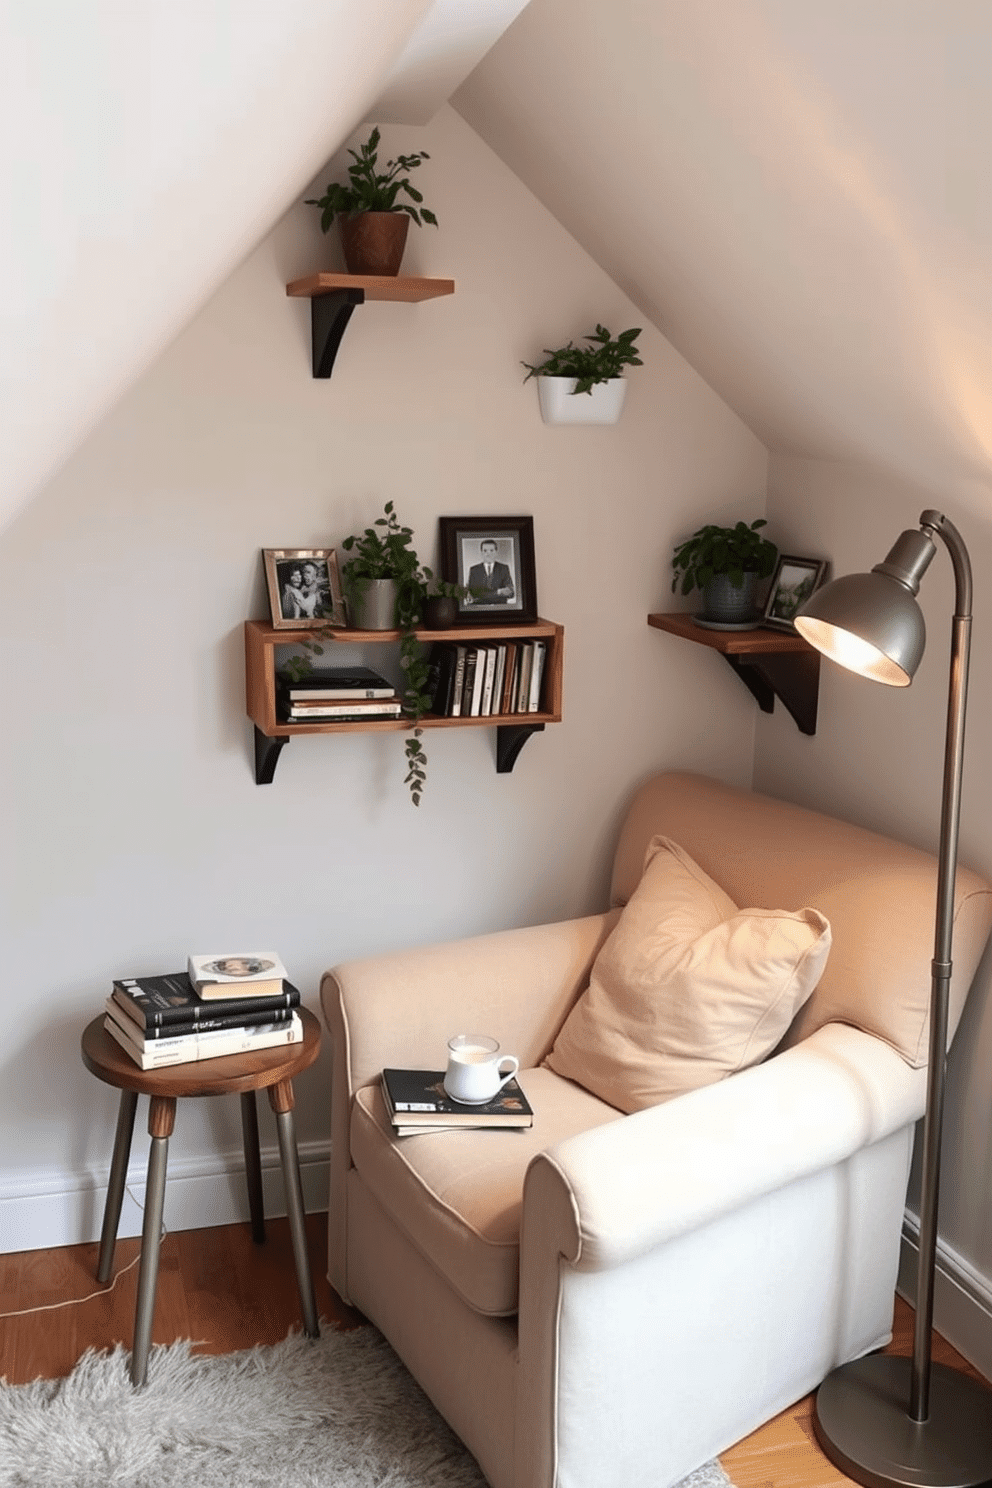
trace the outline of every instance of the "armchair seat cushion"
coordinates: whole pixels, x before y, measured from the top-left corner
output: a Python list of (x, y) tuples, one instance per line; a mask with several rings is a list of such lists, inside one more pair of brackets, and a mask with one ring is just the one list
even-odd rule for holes
[(526, 1130), (448, 1130), (404, 1137), (394, 1135), (378, 1081), (360, 1088), (353, 1102), (350, 1139), (352, 1159), (363, 1181), (399, 1228), (474, 1311), (489, 1315), (513, 1315), (518, 1308), (520, 1223), (525, 1171), (533, 1157), (568, 1137), (623, 1117), (618, 1111), (571, 1082), (541, 1068), (521, 1070), (517, 1076), (534, 1110), (534, 1125)]

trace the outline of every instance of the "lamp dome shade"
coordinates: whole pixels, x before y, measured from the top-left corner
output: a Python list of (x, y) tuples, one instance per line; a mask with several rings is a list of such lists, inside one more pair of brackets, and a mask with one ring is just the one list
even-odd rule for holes
[(858, 674), (890, 686), (908, 686), (924, 653), (926, 639), (925, 622), (920, 608), (904, 584), (878, 571), (844, 576), (825, 585), (805, 603), (793, 621), (799, 634), (828, 658)]

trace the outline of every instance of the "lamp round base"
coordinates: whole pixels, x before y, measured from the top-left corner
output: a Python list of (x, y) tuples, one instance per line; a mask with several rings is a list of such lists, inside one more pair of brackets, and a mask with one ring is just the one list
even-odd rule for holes
[(826, 1456), (848, 1476), (869, 1488), (977, 1488), (992, 1479), (992, 1391), (958, 1371), (938, 1364), (932, 1365), (928, 1421), (915, 1423), (908, 1414), (911, 1389), (911, 1359), (877, 1354), (848, 1363), (831, 1373), (817, 1391), (813, 1416), (815, 1435)]

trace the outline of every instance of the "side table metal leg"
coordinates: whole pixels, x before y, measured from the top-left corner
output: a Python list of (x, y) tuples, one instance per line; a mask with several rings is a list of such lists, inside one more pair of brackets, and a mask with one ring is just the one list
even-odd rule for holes
[(151, 1339), (160, 1251), (169, 1136), (173, 1132), (176, 1103), (175, 1097), (152, 1096), (150, 1105), (149, 1130), (151, 1138), (147, 1182), (131, 1368), (131, 1378), (133, 1386), (141, 1386), (145, 1383)]
[(108, 1282), (111, 1273), (124, 1192), (137, 1102), (137, 1091), (121, 1090), (116, 1133), (101, 1235), (97, 1272), (97, 1280), (101, 1283)]
[(268, 1088), (269, 1100), (275, 1114), (291, 1236), (305, 1331), (310, 1338), (319, 1338), (319, 1327), (306, 1238), (302, 1189), (295, 1130), (294, 1099), (291, 1081), (286, 1080)]
[(257, 1244), (265, 1243), (266, 1237), (260, 1155), (258, 1119), (255, 1090), (241, 1092), (242, 1131), (246, 1176), (253, 1241)]

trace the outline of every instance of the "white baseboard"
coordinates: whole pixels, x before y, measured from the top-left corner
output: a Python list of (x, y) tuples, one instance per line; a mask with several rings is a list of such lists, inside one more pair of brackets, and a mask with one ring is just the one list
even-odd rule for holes
[[(938, 1236), (934, 1283), (934, 1328), (988, 1380), (992, 1380), (992, 1283)], [(907, 1209), (904, 1220), (897, 1290), (910, 1304), (915, 1301), (918, 1263), (919, 1219)]]
[[(99, 1240), (110, 1169), (94, 1174), (58, 1174), (0, 1187), (0, 1253), (10, 1253)], [(243, 1153), (238, 1151), (213, 1155), (209, 1159), (169, 1160), (164, 1203), (164, 1223), (167, 1230), (186, 1230), (245, 1221), (249, 1216)], [(298, 1144), (304, 1201), (307, 1212), (318, 1212), (328, 1208), (329, 1142)], [(130, 1165), (118, 1237), (140, 1235), (145, 1191), (145, 1165)], [(286, 1210), (278, 1148), (274, 1146), (261, 1152), (264, 1205), (267, 1217), (285, 1216)]]

